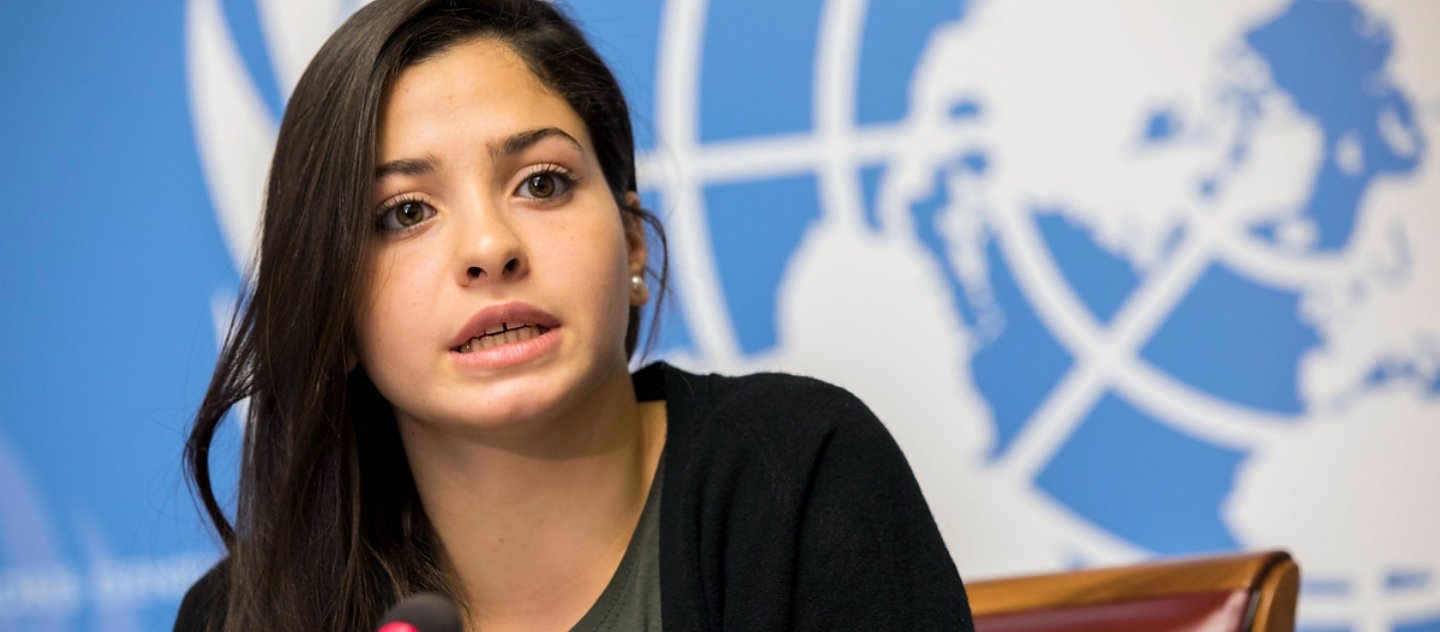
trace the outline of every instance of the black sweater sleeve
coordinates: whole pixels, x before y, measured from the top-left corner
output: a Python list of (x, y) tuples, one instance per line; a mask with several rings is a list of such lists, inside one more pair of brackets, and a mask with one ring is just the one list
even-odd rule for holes
[(792, 625), (798, 630), (865, 629), (874, 630), (972, 630), (971, 616), (961, 580), (911, 470), (895, 441), (868, 409), (855, 398), (844, 392), (832, 398), (824, 412), (834, 422), (818, 453), (812, 475), (803, 489)]
[(662, 513), (662, 597), (666, 630), (782, 629), (973, 630), (964, 588), (914, 476), (896, 443), (867, 407), (845, 390), (807, 378), (770, 374), (732, 378), (690, 375), (668, 368), (666, 386), (670, 420)]

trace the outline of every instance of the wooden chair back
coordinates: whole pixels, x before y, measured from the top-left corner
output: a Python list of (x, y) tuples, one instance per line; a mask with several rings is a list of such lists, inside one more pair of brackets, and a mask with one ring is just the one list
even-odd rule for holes
[(1153, 562), (1128, 566), (972, 582), (966, 584), (977, 632), (1096, 632), (1100, 631), (1293, 632), (1299, 585), (1299, 568), (1287, 553), (1274, 551)]

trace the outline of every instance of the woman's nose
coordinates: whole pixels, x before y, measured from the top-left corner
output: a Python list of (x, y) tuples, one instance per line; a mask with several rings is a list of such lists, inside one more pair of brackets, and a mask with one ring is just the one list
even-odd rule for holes
[(461, 239), (459, 263), (460, 274), (458, 280), (462, 285), (518, 279), (528, 273), (528, 264), (523, 241), (502, 209), (491, 208), (472, 213), (465, 223), (467, 227)]

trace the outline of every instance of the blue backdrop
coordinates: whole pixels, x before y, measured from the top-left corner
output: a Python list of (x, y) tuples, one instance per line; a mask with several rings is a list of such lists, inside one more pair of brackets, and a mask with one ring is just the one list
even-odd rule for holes
[[(776, 368), (821, 376), (854, 390), (884, 418), (912, 461), (963, 576), (974, 577), (1239, 548), (1285, 547), (1298, 554), (1305, 576), (1301, 627), (1316, 630), (1440, 630), (1440, 459), (1440, 166), (1430, 144), (1440, 126), (1440, 3), (1397, 0), (1218, 0), (1211, 2), (988, 0), (642, 0), (572, 0), (573, 10), (617, 69), (634, 105), (645, 199), (667, 219), (677, 289), (656, 354), (690, 368), (734, 372)], [(184, 486), (178, 461), (189, 419), (203, 392), (252, 241), (264, 172), (286, 96), (311, 52), (354, 7), (352, 0), (176, 0), (168, 2), (1, 3), (0, 179), (15, 220), (0, 235), (0, 394), (0, 627), (42, 630), (166, 630), (182, 593), (219, 554)], [(218, 462), (229, 487), (234, 454)]]

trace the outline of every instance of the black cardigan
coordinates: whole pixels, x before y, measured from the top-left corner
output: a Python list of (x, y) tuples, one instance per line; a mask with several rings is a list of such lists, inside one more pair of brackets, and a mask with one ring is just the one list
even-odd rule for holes
[[(869, 410), (849, 392), (813, 379), (763, 373), (744, 377), (697, 376), (660, 363), (644, 368), (633, 377), (640, 400), (666, 399), (668, 418), (660, 524), (662, 620), (665, 630), (972, 630), (970, 611), (961, 581), (910, 469), (894, 440)], [(214, 570), (184, 598), (175, 630), (198, 630), (208, 610), (223, 607), (223, 581)]]

